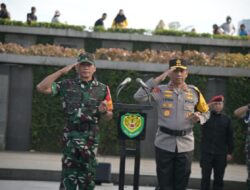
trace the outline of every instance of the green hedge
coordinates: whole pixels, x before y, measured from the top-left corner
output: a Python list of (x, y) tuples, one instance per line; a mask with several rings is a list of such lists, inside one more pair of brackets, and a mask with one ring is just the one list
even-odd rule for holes
[[(216, 39), (240, 40), (249, 40), (250, 38), (249, 36), (241, 36), (221, 35), (214, 35), (207, 33), (198, 33), (182, 31), (174, 30), (160, 30), (152, 31), (144, 29), (136, 29), (132, 28), (120, 29), (116, 29), (110, 28), (106, 29), (103, 27), (90, 27), (90, 29), (96, 32), (104, 32), (123, 33), (127, 33), (156, 35), (174, 36), (193, 37), (198, 37)], [(6, 19), (0, 19), (0, 25), (22, 26), (25, 27), (41, 27), (59, 29), (70, 29), (79, 31), (83, 31), (87, 28), (83, 25), (83, 26), (76, 25), (72, 25), (60, 23), (40, 22), (32, 22), (29, 24), (26, 22), (12, 20)]]
[(187, 32), (183, 31), (169, 30), (157, 30), (153, 33), (156, 35), (160, 35), (173, 36), (192, 37), (200, 37), (204, 38), (219, 39), (236, 40), (249, 40), (249, 37), (247, 36), (239, 36), (223, 35), (215, 35), (207, 33), (201, 33)]
[(7, 19), (0, 19), (0, 25), (8, 25), (15, 26), (32, 27), (42, 27), (46, 28), (63, 29), (70, 29), (80, 31), (84, 31), (85, 27), (85, 26), (72, 25), (60, 23), (41, 22), (33, 22), (29, 23), (20, 21), (14, 21)]
[[(44, 77), (58, 69), (58, 67), (44, 66), (33, 66), (34, 76), (34, 87), (33, 100), (32, 123), (32, 149), (39, 151), (59, 152), (61, 148), (60, 145), (60, 138), (62, 134), (63, 125), (63, 115), (60, 100), (57, 98), (51, 96), (40, 94), (35, 90), (35, 85), (43, 79)], [(227, 84), (226, 103), (225, 110), (228, 115), (232, 116), (233, 110), (236, 108), (249, 102), (248, 94), (250, 91), (250, 78), (227, 78), (226, 82)], [(123, 79), (129, 76), (134, 80), (139, 77), (145, 80), (158, 74), (152, 73), (130, 71), (104, 70), (98, 70), (96, 74), (98, 80), (109, 85), (111, 89), (112, 98), (115, 103), (115, 94), (116, 88)], [(98, 151), (102, 154), (115, 155), (119, 154), (119, 142), (117, 138), (117, 128), (115, 119), (108, 122), (102, 121), (100, 125), (100, 142)], [(245, 134), (246, 130), (242, 121), (233, 117), (232, 117), (235, 134), (235, 139), (234, 162), (239, 163), (245, 163), (245, 158), (244, 150)], [(136, 103), (133, 99), (133, 93), (137, 90), (138, 86), (136, 83), (130, 83), (119, 97), (120, 101), (128, 103)], [(186, 83), (197, 85), (202, 92), (206, 92), (206, 83), (208, 79), (206, 76), (190, 75)], [(195, 137), (195, 146), (194, 159), (198, 160), (199, 156), (200, 132), (200, 127), (196, 125), (194, 129)], [(75, 75), (76, 74), (72, 71), (67, 78)], [(132, 146), (133, 146), (133, 142), (129, 142)], [(116, 112), (115, 117), (116, 119)]]

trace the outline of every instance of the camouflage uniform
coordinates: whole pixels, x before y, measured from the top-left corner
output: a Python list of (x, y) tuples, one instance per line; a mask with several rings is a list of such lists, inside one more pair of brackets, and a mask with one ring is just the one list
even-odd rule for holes
[(97, 163), (94, 152), (98, 144), (98, 126), (97, 126), (100, 116), (98, 109), (99, 104), (105, 99), (107, 102), (109, 111), (113, 109), (109, 88), (105, 85), (94, 79), (94, 80), (87, 82), (83, 82), (80, 78), (75, 78), (52, 83), (52, 89), (53, 95), (57, 95), (61, 97), (66, 120), (66, 125), (63, 131), (63, 145), (62, 172), (62, 176), (60, 188), (62, 190), (76, 190), (78, 185), (79, 190), (92, 190), (95, 186), (95, 175)]
[(247, 125), (247, 131), (246, 142), (245, 146), (246, 156), (246, 162), (248, 174), (247, 185), (247, 190), (250, 190), (250, 110), (247, 111), (247, 112), (244, 120)]

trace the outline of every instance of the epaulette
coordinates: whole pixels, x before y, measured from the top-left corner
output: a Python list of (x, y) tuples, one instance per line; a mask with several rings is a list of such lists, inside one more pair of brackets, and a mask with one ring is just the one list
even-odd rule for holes
[(205, 99), (200, 91), (196, 86), (192, 85), (189, 85), (187, 86), (193, 89), (197, 92), (198, 96), (198, 103), (196, 105), (196, 109), (200, 112), (208, 112), (209, 110), (209, 108), (207, 104)]

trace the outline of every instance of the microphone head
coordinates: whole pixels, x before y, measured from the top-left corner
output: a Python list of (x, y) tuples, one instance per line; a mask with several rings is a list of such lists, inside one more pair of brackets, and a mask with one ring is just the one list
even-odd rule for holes
[(141, 78), (137, 78), (136, 81), (138, 83), (144, 88), (150, 89), (149, 88), (147, 85), (148, 84), (145, 84), (143, 80)]
[(125, 79), (128, 83), (132, 81), (133, 80), (129, 77), (128, 77)]
[(142, 83), (142, 79), (138, 78), (136, 78), (136, 82), (140, 83), (141, 81)]
[(126, 84), (131, 82), (133, 80), (129, 77), (126, 78), (121, 82), (119, 86), (122, 86)]

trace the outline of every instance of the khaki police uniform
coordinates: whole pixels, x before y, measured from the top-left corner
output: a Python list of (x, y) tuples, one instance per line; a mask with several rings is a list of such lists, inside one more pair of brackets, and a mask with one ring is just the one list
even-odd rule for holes
[(200, 112), (200, 123), (203, 124), (208, 120), (209, 116), (208, 107), (204, 98), (198, 89), (198, 88), (192, 85), (183, 84), (182, 88), (176, 89), (171, 82), (165, 85), (161, 85), (155, 84), (154, 79), (149, 79), (146, 83), (148, 89), (140, 88), (134, 95), (135, 100), (142, 102), (148, 101), (150, 99), (156, 103), (158, 114), (158, 128), (155, 139), (156, 156), (157, 174), (160, 190), (183, 190), (186, 188), (191, 171), (191, 165), (194, 146), (193, 123), (188, 117), (195, 112)]
[[(186, 152), (194, 150), (194, 138), (192, 128), (193, 128), (193, 124), (188, 118), (189, 115), (196, 111), (201, 111), (200, 122), (201, 124), (205, 123), (209, 116), (208, 107), (203, 97), (198, 88), (192, 85), (187, 85), (185, 84), (181, 90), (175, 89), (173, 87), (170, 83), (166, 85), (161, 85), (157, 86), (151, 78), (146, 83), (151, 91), (149, 91), (152, 99), (156, 102), (158, 110), (158, 124), (159, 128), (156, 134), (155, 142), (155, 146), (164, 150), (175, 152), (177, 147), (178, 152)], [(135, 99), (139, 101), (145, 101), (147, 98), (147, 94), (141, 87), (134, 96)], [(179, 133), (180, 135), (172, 135), (165, 132), (164, 128), (169, 129), (169, 133)], [(182, 136), (181, 133), (186, 134)]]

